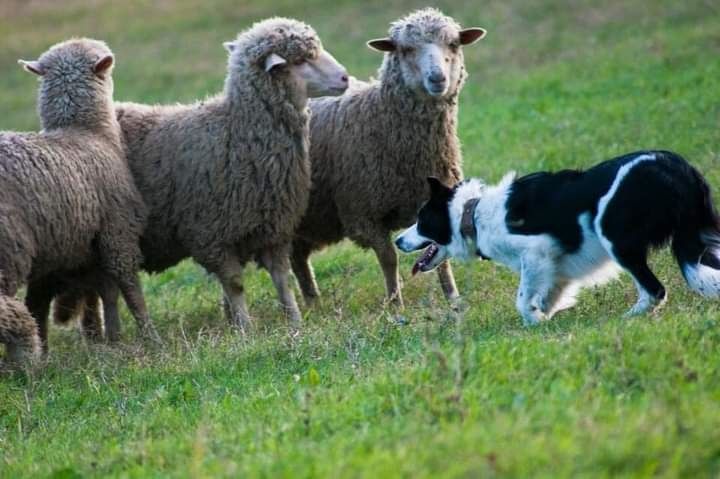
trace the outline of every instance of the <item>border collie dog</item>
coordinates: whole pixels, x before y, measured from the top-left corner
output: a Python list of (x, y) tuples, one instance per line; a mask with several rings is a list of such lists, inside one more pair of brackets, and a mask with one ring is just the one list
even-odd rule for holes
[(417, 223), (402, 233), (395, 242), (400, 250), (410, 252), (426, 248), (413, 267), (413, 273), (430, 271), (450, 257), (491, 259), (507, 266), (520, 274), (516, 305), (526, 325), (532, 325), (574, 305), (580, 287), (600, 284), (615, 277), (620, 267), (632, 275), (640, 297), (625, 316), (639, 315), (659, 307), (666, 300), (666, 290), (647, 264), (648, 251), (672, 241), (672, 251), (690, 288), (705, 297), (720, 297), (720, 220), (713, 204), (709, 187), (701, 174), (679, 155), (665, 151), (641, 151), (608, 160), (585, 171), (566, 170), (555, 173), (541, 172), (518, 178), (514, 172), (507, 174), (496, 186), (490, 186), (477, 179), (466, 180), (451, 188), (430, 177), (431, 199), (420, 209)]

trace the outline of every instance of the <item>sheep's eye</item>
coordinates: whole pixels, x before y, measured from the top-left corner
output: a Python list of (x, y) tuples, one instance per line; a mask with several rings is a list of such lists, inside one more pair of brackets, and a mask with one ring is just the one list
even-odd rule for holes
[(449, 44), (450, 49), (454, 52), (456, 52), (459, 48), (459, 42), (455, 41)]
[(404, 55), (408, 55), (412, 54), (415, 50), (415, 48), (406, 46), (401, 48), (401, 53)]

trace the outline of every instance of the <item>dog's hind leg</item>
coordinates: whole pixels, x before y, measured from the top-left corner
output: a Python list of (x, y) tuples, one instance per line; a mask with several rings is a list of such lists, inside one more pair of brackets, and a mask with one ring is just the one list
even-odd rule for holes
[(564, 280), (559, 280), (548, 296), (546, 301), (547, 315), (550, 318), (559, 312), (572, 308), (577, 304), (577, 300), (576, 296), (580, 290), (580, 286), (575, 282)]
[(638, 293), (638, 301), (623, 315), (626, 317), (641, 315), (647, 312), (658, 309), (665, 301), (667, 297), (666, 291), (662, 284), (650, 269), (646, 260), (646, 254), (631, 254), (623, 252), (615, 255), (619, 264), (631, 274), (634, 280)]

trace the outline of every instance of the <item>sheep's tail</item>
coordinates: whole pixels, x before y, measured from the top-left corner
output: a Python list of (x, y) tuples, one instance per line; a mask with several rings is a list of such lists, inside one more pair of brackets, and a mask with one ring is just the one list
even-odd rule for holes
[(41, 350), (37, 324), (23, 303), (14, 298), (0, 294), (0, 343), (5, 343), (7, 350), (7, 359), (11, 364), (24, 365), (38, 358)]
[(720, 218), (713, 202), (710, 189), (707, 183), (700, 173), (692, 168), (701, 201), (698, 207), (698, 221), (693, 225), (685, 225), (682, 231), (676, 234), (673, 240), (673, 252), (689, 287), (694, 291), (702, 296), (714, 298), (720, 297)]
[(78, 318), (83, 311), (85, 303), (85, 296), (82, 290), (73, 288), (69, 288), (54, 298), (54, 304), (52, 314), (55, 323), (60, 324), (66, 324), (75, 319)]

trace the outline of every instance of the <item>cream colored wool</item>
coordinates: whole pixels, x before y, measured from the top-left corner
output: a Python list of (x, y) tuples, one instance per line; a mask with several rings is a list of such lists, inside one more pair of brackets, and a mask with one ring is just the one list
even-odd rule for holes
[[(435, 176), (447, 184), (455, 184), (462, 179), (460, 144), (457, 135), (458, 97), (466, 77), (462, 48), (453, 54), (447, 95), (440, 97), (429, 96), (417, 83), (417, 70), (404, 59), (404, 50), (432, 42), (443, 46), (458, 39), (461, 29), (455, 21), (434, 9), (423, 9), (393, 23), (388, 34), (398, 49), (386, 54), (376, 80), (368, 82), (355, 81), (344, 96), (311, 100), (311, 138), (312, 188), (309, 206), (293, 242), (292, 267), (308, 303), (320, 295), (308, 257), (312, 252), (348, 237), (357, 244), (374, 250), (385, 275), (387, 294), (397, 304), (402, 305), (397, 255), (390, 237), (392, 231), (413, 224), (419, 207), (430, 197), (426, 177)], [(445, 263), (439, 270), (443, 291), (452, 300), (458, 295), (449, 265)]]
[(112, 53), (103, 42), (87, 39), (74, 39), (54, 46), (34, 62), (25, 62), (25, 68), (40, 75), (38, 109), (43, 128), (40, 133), (0, 132), (0, 293), (13, 297), (20, 286), (29, 283), (26, 304), (38, 323), (40, 337), (47, 348), (47, 315), (52, 292), (47, 286), (48, 279), (67, 270), (94, 268), (119, 287), (143, 331), (152, 332), (137, 274), (141, 259), (138, 240), (146, 219), (146, 209), (130, 175), (112, 101)]
[[(287, 281), (290, 269), (289, 254), (292, 238), (308, 203), (310, 184), (308, 109), (304, 92), (286, 71), (267, 73), (264, 60), (273, 52), (293, 64), (317, 56), (322, 46), (317, 34), (306, 24), (291, 19), (275, 18), (259, 22), (238, 36), (231, 49), (224, 91), (215, 97), (189, 105), (155, 106), (127, 103), (116, 103), (117, 115), (127, 142), (130, 166), (139, 188), (150, 209), (149, 223), (140, 241), (147, 271), (161, 271), (190, 256), (221, 280), (227, 299), (236, 299), (233, 323), (243, 329), (249, 318), (244, 302), (242, 276), (245, 263), (256, 260), (271, 273), (284, 309), (294, 323), (301, 321), (300, 311)], [(77, 309), (75, 295), (69, 293), (57, 299), (64, 310)]]

